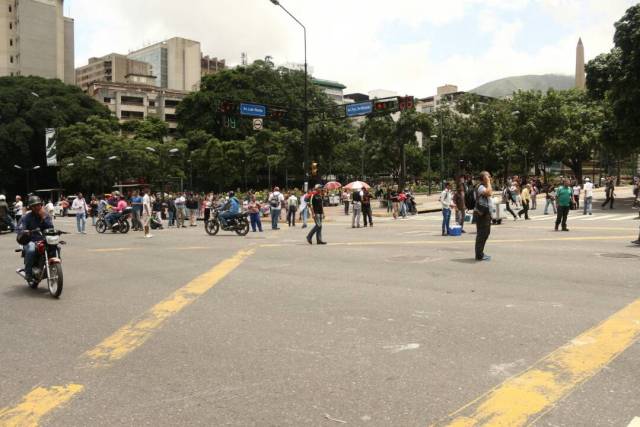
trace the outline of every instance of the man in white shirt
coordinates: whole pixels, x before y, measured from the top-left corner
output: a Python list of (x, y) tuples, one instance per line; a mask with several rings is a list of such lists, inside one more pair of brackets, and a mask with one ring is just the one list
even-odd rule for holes
[(16, 226), (19, 225), (21, 219), (23, 214), (23, 203), (21, 197), (22, 196), (16, 196), (14, 206), (13, 205), (14, 211), (14, 215), (16, 223)]
[(590, 181), (590, 178), (586, 177), (584, 185), (584, 206), (583, 215), (587, 215), (587, 213), (592, 216), (592, 209), (593, 189), (593, 185)]
[(307, 200), (308, 194), (302, 194), (300, 197), (300, 216), (303, 222), (302, 228), (307, 228), (308, 211), (308, 207)]
[(295, 222), (298, 205), (298, 199), (296, 195), (292, 193), (287, 200), (287, 218), (288, 226), (291, 227), (291, 226), (295, 227)]
[(279, 187), (275, 187), (273, 192), (269, 194), (268, 200), (271, 210), (272, 230), (278, 230), (278, 223), (281, 211), (282, 202), (284, 201), (284, 196), (279, 192)]
[(453, 203), (453, 194), (450, 188), (450, 184), (446, 182), (444, 192), (443, 190), (441, 194), (439, 200), (441, 202), (443, 219), (442, 226), (442, 236), (449, 235), (451, 230), (450, 227), (451, 207)]
[(150, 189), (145, 187), (144, 194), (142, 200), (142, 221), (144, 229), (145, 238), (150, 238), (154, 236), (150, 234), (150, 223), (152, 212), (151, 199), (149, 195)]

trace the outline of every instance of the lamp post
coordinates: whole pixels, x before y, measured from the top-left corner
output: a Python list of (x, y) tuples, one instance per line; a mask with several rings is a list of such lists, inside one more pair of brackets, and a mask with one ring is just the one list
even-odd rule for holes
[(304, 142), (303, 146), (304, 156), (303, 164), (304, 174), (304, 191), (308, 192), (309, 176), (309, 152), (308, 129), (308, 76), (307, 53), (307, 44), (306, 27), (292, 14), (280, 4), (279, 0), (270, 0), (274, 5), (278, 6), (283, 10), (296, 22), (302, 27), (304, 39), (304, 114), (303, 112), (304, 120)]
[(431, 195), (432, 190), (431, 181), (432, 181), (431, 174), (431, 140), (437, 140), (438, 136), (434, 134), (430, 136), (430, 140), (427, 147), (428, 149), (427, 153), (428, 169), (428, 195)]
[(14, 163), (13, 167), (19, 170), (24, 170), (26, 174), (26, 186), (27, 194), (31, 193), (30, 192), (30, 172), (37, 170), (41, 168), (41, 166), (37, 165), (29, 168), (25, 167), (22, 167)]

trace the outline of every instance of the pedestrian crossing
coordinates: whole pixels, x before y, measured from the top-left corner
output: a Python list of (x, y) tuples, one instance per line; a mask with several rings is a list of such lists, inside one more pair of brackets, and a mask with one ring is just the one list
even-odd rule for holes
[[(583, 221), (587, 222), (606, 221), (612, 221), (616, 222), (627, 221), (631, 221), (639, 217), (638, 213), (632, 214), (628, 213), (618, 214), (609, 214), (595, 213), (592, 215), (584, 215), (581, 213), (576, 213), (570, 212), (568, 219), (570, 221)], [(442, 222), (442, 215), (438, 214), (428, 214), (426, 215), (419, 215), (408, 217), (407, 220), (420, 221), (425, 221)], [(530, 216), (532, 222), (540, 222), (545, 221), (554, 222), (556, 218), (556, 215), (551, 213), (548, 215), (542, 215)], [(511, 217), (509, 217), (503, 220), (509, 222), (513, 221)], [(518, 221), (524, 221), (524, 219), (518, 219)]]

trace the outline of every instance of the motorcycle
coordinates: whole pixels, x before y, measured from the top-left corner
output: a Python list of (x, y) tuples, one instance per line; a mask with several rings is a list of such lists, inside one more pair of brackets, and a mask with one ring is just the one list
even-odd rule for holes
[(221, 227), (223, 231), (235, 231), (240, 236), (245, 236), (248, 234), (250, 225), (248, 217), (249, 213), (244, 213), (236, 214), (226, 220), (226, 225), (222, 225), (219, 215), (220, 213), (218, 209), (214, 209), (209, 219), (205, 223), (205, 231), (210, 235), (216, 235), (219, 231)]
[[(62, 292), (63, 286), (63, 276), (60, 246), (67, 243), (61, 240), (59, 236), (69, 233), (54, 229), (48, 229), (43, 232), (38, 229), (30, 232), (44, 237), (44, 240), (36, 241), (36, 258), (34, 262), (32, 270), (33, 276), (32, 282), (27, 282), (30, 288), (36, 289), (41, 281), (46, 278), (49, 292), (54, 298), (59, 298)], [(16, 271), (16, 273), (26, 280), (24, 267)], [(24, 249), (16, 249), (15, 252), (21, 252), (22, 259), (25, 256)]]
[[(121, 215), (111, 226), (112, 233), (119, 232), (126, 235), (130, 229), (130, 224), (128, 219), (131, 215), (132, 211), (132, 207), (128, 207), (123, 210)], [(105, 218), (107, 214), (105, 211), (101, 211), (98, 216), (95, 227), (97, 232), (101, 234), (105, 233), (107, 229), (107, 223)]]
[(13, 232), (14, 227), (13, 224), (8, 223), (6, 217), (4, 219), (1, 215), (0, 218), (0, 234), (4, 233), (5, 232)]

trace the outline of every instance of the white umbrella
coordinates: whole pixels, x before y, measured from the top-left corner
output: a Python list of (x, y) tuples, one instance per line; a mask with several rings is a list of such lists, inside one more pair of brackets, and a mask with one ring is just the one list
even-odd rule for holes
[(370, 186), (365, 182), (359, 181), (355, 181), (346, 185), (344, 188), (348, 190), (358, 190), (363, 188), (370, 189)]

